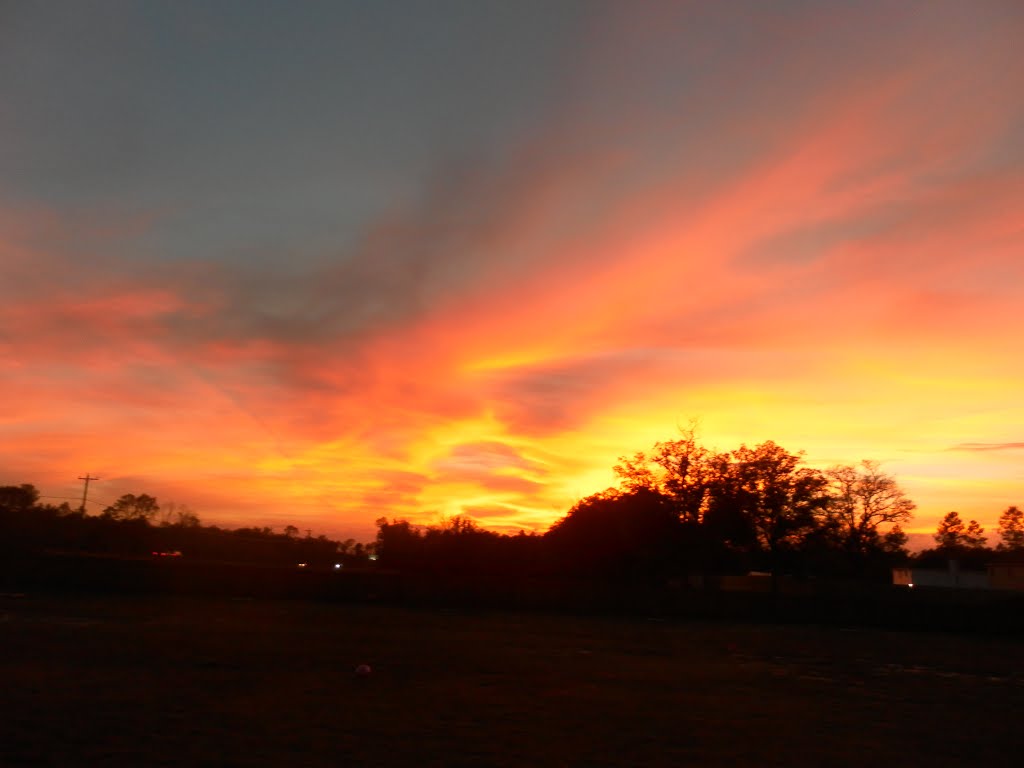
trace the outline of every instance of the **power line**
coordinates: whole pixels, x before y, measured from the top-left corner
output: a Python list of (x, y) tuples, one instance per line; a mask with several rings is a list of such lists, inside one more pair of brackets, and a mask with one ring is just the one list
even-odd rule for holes
[[(79, 500), (81, 497), (70, 497), (51, 495), (40, 495), (39, 498), (44, 499), (74, 500)], [(103, 507), (110, 506), (93, 498), (89, 498), (86, 502)]]

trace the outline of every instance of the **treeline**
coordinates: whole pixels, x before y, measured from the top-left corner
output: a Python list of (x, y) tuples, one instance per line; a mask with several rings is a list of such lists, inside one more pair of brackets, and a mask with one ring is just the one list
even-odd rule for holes
[(378, 520), (378, 551), (381, 562), (398, 568), (473, 568), (510, 570), (513, 563), (532, 572), (610, 581), (659, 583), (754, 571), (810, 577), (885, 577), (893, 564), (907, 560), (906, 537), (900, 526), (910, 520), (914, 506), (892, 478), (871, 461), (821, 471), (804, 466), (802, 454), (789, 452), (771, 441), (722, 453), (701, 446), (691, 430), (677, 440), (656, 443), (653, 450), (622, 458), (615, 469), (619, 485), (580, 500), (542, 536), (503, 536), (480, 530), (472, 521), (457, 519), (441, 526), (419, 528), (404, 520)]
[(692, 428), (676, 440), (656, 443), (652, 450), (621, 458), (614, 468), (618, 485), (580, 500), (545, 533), (505, 535), (484, 529), (472, 519), (459, 516), (426, 527), (401, 519), (379, 518), (376, 542), (334, 541), (322, 535), (302, 537), (293, 525), (278, 533), (268, 528), (227, 529), (204, 525), (188, 507), (168, 503), (162, 507), (153, 496), (126, 494), (95, 516), (69, 506), (42, 504), (34, 485), (0, 487), (0, 554), (53, 551), (131, 556), (181, 552), (191, 560), (314, 566), (368, 564), (371, 557), (387, 570), (437, 576), (453, 583), (540, 583), (566, 579), (595, 584), (707, 586), (724, 576), (760, 573), (779, 579), (891, 582), (891, 567), (910, 563), (939, 568), (956, 559), (965, 568), (980, 568), (997, 559), (1024, 559), (1024, 512), (1012, 506), (1000, 516), (997, 547), (989, 548), (983, 527), (950, 511), (937, 528), (934, 548), (911, 556), (903, 529), (916, 508), (895, 479), (872, 460), (820, 470), (805, 465), (802, 453), (793, 453), (771, 441), (719, 453), (700, 445)]
[(934, 535), (935, 547), (921, 551), (914, 559), (915, 563), (923, 567), (943, 567), (951, 560), (955, 560), (963, 567), (974, 569), (983, 569), (987, 563), (1003, 561), (1024, 561), (1024, 512), (1016, 506), (1009, 506), (999, 517), (996, 534), (997, 541), (994, 547), (990, 547), (984, 528), (975, 520), (964, 521), (956, 511), (948, 512), (939, 524)]
[(352, 540), (336, 541), (323, 536), (300, 536), (293, 525), (278, 533), (268, 527), (231, 529), (202, 524), (197, 514), (184, 505), (169, 503), (162, 508), (155, 497), (145, 494), (125, 494), (98, 515), (89, 515), (64, 503), (57, 505), (40, 503), (40, 494), (33, 484), (0, 487), (0, 552), (7, 556), (28, 556), (34, 553), (98, 554), (125, 557), (175, 557), (183, 553), (190, 559), (293, 566), (301, 562), (313, 567), (340, 563), (349, 565), (366, 564), (373, 548)]
[(377, 549), (381, 564), (399, 569), (461, 576), (566, 577), (614, 583), (707, 584), (721, 576), (754, 572), (805, 579), (891, 581), (891, 568), (920, 558), (924, 564), (962, 558), (966, 567), (1000, 553), (1024, 557), (1024, 521), (1015, 506), (1005, 513), (1000, 524), (1000, 552), (986, 549), (982, 529), (973, 521), (964, 525), (955, 512), (947, 516), (936, 535), (937, 547), (913, 559), (906, 548), (908, 538), (901, 527), (911, 520), (915, 505), (892, 477), (871, 460), (819, 470), (804, 465), (802, 453), (792, 453), (770, 441), (725, 452), (714, 452), (699, 444), (691, 429), (681, 439), (657, 443), (652, 450), (621, 459), (615, 469), (619, 485), (582, 499), (543, 535), (502, 535), (481, 529), (472, 519), (457, 517), (434, 526), (417, 526), (406, 520), (378, 520)]

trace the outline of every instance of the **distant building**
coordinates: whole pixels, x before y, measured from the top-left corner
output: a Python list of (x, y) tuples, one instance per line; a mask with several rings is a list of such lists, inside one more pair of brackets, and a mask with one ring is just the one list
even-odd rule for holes
[(1012, 590), (1019, 590), (1024, 591), (1024, 562), (1017, 562), (1013, 563), (997, 563), (988, 565), (988, 577), (990, 585), (993, 589)]
[[(917, 587), (934, 587), (976, 589), (987, 589), (991, 587), (990, 578), (991, 566), (988, 572), (983, 571), (961, 570), (958, 561), (950, 560), (947, 569), (903, 567), (893, 569), (893, 584), (898, 586)], [(1022, 578), (1024, 578), (1024, 566), (1022, 566)]]

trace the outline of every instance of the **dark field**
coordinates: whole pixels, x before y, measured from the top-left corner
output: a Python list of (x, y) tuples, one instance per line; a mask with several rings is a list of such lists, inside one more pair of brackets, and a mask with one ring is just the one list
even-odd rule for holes
[[(180, 598), (0, 597), (0, 674), (3, 681), (0, 765), (120, 765), (357, 766), (487, 765), (872, 766), (1021, 765), (1024, 742), (1024, 647), (1020, 642), (930, 634), (754, 625), (707, 624), (518, 614), (475, 614), (297, 601), (217, 601)], [(356, 677), (352, 670), (363, 661), (374, 666), (369, 678)]]

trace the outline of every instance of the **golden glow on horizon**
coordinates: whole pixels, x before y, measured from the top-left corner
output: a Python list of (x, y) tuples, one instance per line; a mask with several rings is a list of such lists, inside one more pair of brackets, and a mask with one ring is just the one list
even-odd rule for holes
[[(35, 482), (45, 494), (74, 496), (78, 474), (98, 473), (97, 499), (141, 491), (191, 506), (207, 522), (309, 527), (338, 536), (370, 537), (376, 517), (406, 517), (423, 523), (462, 513), (500, 530), (543, 529), (580, 498), (613, 484), (616, 459), (677, 436), (676, 428), (698, 418), (702, 443), (722, 451), (771, 439), (820, 467), (877, 458), (920, 507), (911, 531), (928, 532), (953, 508), (992, 527), (1003, 508), (1024, 504), (1023, 434), (1024, 168), (999, 162), (995, 149), (1024, 114), (1024, 68), (959, 41), (938, 55), (931, 47), (898, 52), (889, 71), (870, 62), (823, 76), (821, 89), (781, 83), (771, 106), (723, 114), (708, 126), (652, 104), (614, 117), (606, 145), (567, 106), (535, 140), (510, 151), (509, 169), (481, 170), (482, 203), (469, 197), (422, 225), (419, 211), (386, 211), (375, 229), (385, 251), (407, 228), (441, 244), (427, 265), (354, 252), (346, 264), (291, 278), (281, 287), (254, 267), (210, 275), (193, 265), (128, 270), (106, 251), (145, 250), (146, 216), (84, 223), (51, 210), (0, 211), (0, 244), (6, 280), (0, 291), (0, 401), (17, 407), (1, 408), (3, 483)], [(384, 298), (346, 315), (360, 279)], [(592, 54), (595, 72), (615, 61), (614, 47)], [(733, 84), (709, 75), (708, 90), (728, 92)], [(806, 74), (797, 50), (789, 66)]]

